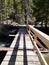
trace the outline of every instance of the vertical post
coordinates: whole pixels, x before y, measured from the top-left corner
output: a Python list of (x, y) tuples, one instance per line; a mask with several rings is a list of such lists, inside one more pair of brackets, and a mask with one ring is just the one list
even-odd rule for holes
[[(34, 33), (34, 40), (32, 41), (36, 42), (37, 41), (37, 37)], [(36, 47), (34, 45), (34, 50), (36, 50)]]
[(34, 40), (36, 43), (37, 38), (36, 34), (35, 36), (34, 34)]

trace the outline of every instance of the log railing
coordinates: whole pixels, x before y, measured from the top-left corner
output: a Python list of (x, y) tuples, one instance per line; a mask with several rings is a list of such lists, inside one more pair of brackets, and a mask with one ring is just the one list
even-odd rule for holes
[(41, 52), (38, 46), (37, 47), (37, 43), (41, 48), (43, 48), (44, 51), (45, 49), (44, 45), (43, 47), (42, 44), (36, 39), (39, 38), (46, 46), (48, 50), (49, 46), (49, 39), (48, 35), (45, 34), (33, 27), (34, 26), (28, 25), (27, 28), (28, 32), (32, 42), (33, 42), (35, 48), (33, 48), (37, 50), (37, 52), (38, 56), (42, 65), (48, 65)]
[(34, 36), (34, 37), (37, 42), (37, 38), (38, 38), (43, 42), (45, 46), (49, 49), (49, 36), (42, 32), (33, 27), (34, 26), (29, 25), (28, 27), (29, 31), (30, 34)]

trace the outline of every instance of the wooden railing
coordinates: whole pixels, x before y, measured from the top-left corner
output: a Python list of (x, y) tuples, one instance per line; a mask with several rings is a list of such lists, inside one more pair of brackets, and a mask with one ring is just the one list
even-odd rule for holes
[[(49, 50), (49, 36), (44, 33), (36, 29), (37, 29), (30, 25), (28, 27), (31, 34), (33, 34), (34, 37), (37, 42), (37, 38), (39, 38)], [(31, 32), (31, 31), (33, 31)], [(32, 32), (34, 32), (32, 33)]]
[(49, 47), (49, 39), (48, 35), (45, 34), (33, 27), (34, 26), (28, 25), (27, 28), (28, 32), (32, 42), (33, 43), (35, 48), (33, 48), (37, 50), (37, 52), (38, 56), (42, 65), (48, 65), (41, 52), (38, 46), (37, 47), (37, 43), (41, 48), (43, 48), (44, 51), (45, 49), (45, 47), (41, 45), (43, 44), (39, 43), (41, 42), (37, 40), (38, 38), (45, 44), (48, 49)]

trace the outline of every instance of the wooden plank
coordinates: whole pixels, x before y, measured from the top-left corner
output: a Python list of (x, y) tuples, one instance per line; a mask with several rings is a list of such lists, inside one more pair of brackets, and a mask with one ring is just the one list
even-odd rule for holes
[(12, 37), (15, 36), (17, 35), (13, 35), (10, 34), (8, 35)]
[[(25, 64), (26, 65), (27, 63), (27, 62), (23, 63), (25, 62), (17, 62), (13, 63), (15, 62), (10, 62), (9, 65), (24, 65)], [(40, 63), (38, 62), (29, 62), (28, 61), (28, 65), (40, 65)], [(4, 62), (3, 61), (2, 65), (5, 64), (3, 65), (8, 65), (8, 61)]]
[[(0, 48), (0, 51), (13, 51), (13, 48)], [(33, 48), (29, 48), (31, 45), (27, 47), (26, 50), (35, 50)], [(23, 49), (21, 45), (19, 49), (18, 47), (18, 50), (23, 50), (26, 48)], [(16, 47), (14, 51), (16, 51), (17, 49)]]

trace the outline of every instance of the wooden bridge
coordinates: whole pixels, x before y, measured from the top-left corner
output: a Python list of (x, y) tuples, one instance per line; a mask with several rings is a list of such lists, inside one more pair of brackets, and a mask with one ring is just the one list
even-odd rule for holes
[[(19, 29), (18, 33), (16, 35), (9, 35), (9, 36), (15, 36), (15, 37), (10, 47), (10, 48), (0, 48), (0, 51), (4, 50), (3, 51), (7, 51), (6, 55), (5, 56), (2, 62), (1, 65), (48, 65), (47, 62), (45, 60), (42, 54), (41, 54), (41, 52), (48, 52), (45, 47), (37, 40), (38, 37), (42, 42), (44, 42), (45, 46), (47, 47), (47, 50), (49, 48), (49, 44), (48, 43), (49, 43), (49, 37), (47, 35), (43, 33), (41, 34), (42, 33), (33, 27), (32, 26), (22, 26), (22, 28)], [(40, 46), (40, 50), (39, 47), (37, 45), (38, 44)], [(45, 36), (44, 36), (45, 35)], [(45, 36), (46, 36), (46, 37)], [(43, 50), (43, 51), (42, 51)], [(37, 52), (37, 53), (36, 53)]]

